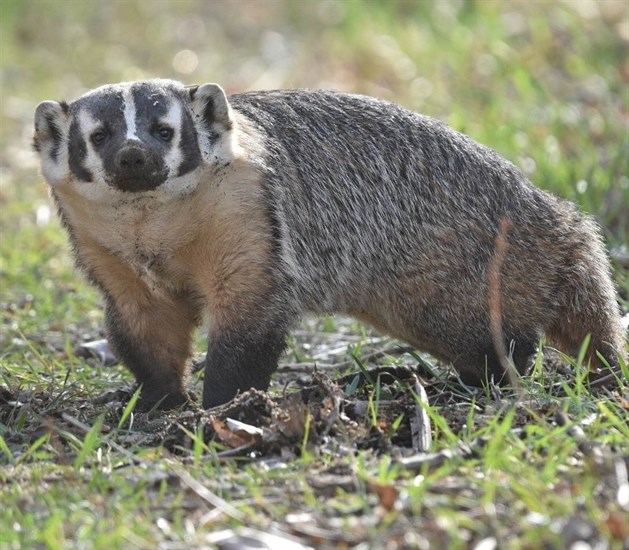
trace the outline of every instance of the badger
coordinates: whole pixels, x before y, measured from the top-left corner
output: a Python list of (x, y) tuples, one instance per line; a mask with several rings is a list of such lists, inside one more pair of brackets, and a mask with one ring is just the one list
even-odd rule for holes
[[(143, 400), (169, 408), (184, 402), (194, 330), (205, 316), (209, 318), (208, 350), (204, 366), (203, 407), (222, 405), (247, 388), (267, 389), (292, 326), (305, 314), (345, 314), (453, 365), (468, 384), (504, 376), (502, 348), (520, 373), (525, 373), (542, 337), (566, 353), (576, 355), (589, 334), (588, 359), (616, 366), (626, 354), (625, 336), (601, 234), (595, 222), (571, 204), (533, 186), (512, 163), (440, 122), (379, 99), (330, 91), (295, 90), (250, 92), (227, 96), (219, 85), (186, 86), (174, 81), (157, 79), (102, 86), (69, 103), (46, 101), (36, 107), (34, 145), (63, 226), (67, 229), (77, 264), (104, 296), (106, 329), (113, 350), (141, 384)], [(499, 274), (499, 340), (492, 336), (489, 277), (502, 219), (509, 222)]]

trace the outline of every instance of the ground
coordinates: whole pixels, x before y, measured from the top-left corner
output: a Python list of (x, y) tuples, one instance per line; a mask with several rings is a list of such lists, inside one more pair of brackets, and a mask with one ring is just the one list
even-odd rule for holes
[[(621, 548), (629, 546), (629, 371), (603, 372), (591, 381), (581, 360), (541, 348), (533, 373), (514, 390), (489, 385), (479, 390), (462, 385), (450, 368), (345, 318), (309, 319), (295, 332), (268, 394), (252, 392), (219, 409), (204, 411), (194, 402), (179, 410), (139, 412), (127, 370), (89, 355), (82, 345), (103, 339), (101, 300), (74, 269), (66, 237), (58, 223), (29, 145), (35, 104), (46, 99), (70, 99), (101, 83), (152, 76), (174, 77), (189, 83), (218, 81), (230, 92), (261, 88), (324, 87), (375, 95), (441, 119), (515, 162), (537, 185), (575, 202), (599, 221), (612, 259), (621, 310), (627, 322), (629, 291), (629, 162), (627, 152), (629, 9), (625, 2), (337, 2), (333, 1), (143, 2), (74, 3), (6, 0), (0, 4), (0, 66), (3, 78), (0, 144), (0, 548), (197, 548), (201, 547), (336, 548)], [(200, 393), (202, 373), (192, 375), (192, 392)], [(201, 331), (198, 353), (206, 344)]]

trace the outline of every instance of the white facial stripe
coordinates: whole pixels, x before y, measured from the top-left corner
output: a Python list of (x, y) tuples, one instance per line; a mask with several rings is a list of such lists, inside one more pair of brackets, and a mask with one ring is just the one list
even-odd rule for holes
[(99, 126), (99, 122), (92, 117), (89, 112), (82, 108), (77, 115), (80, 130), (82, 135), (87, 142), (91, 133)]
[(171, 177), (176, 175), (183, 160), (183, 156), (180, 145), (181, 141), (182, 115), (182, 108), (180, 102), (171, 102), (167, 113), (165, 117), (161, 119), (162, 123), (174, 129), (174, 133), (170, 148), (164, 159), (164, 161), (169, 170)]
[(100, 200), (104, 194), (108, 193), (108, 186), (104, 179), (106, 173), (101, 156), (94, 149), (90, 136), (95, 130), (101, 126), (100, 122), (96, 120), (85, 110), (81, 110), (77, 115), (80, 130), (86, 146), (86, 156), (82, 163), (85, 168), (92, 174), (92, 182), (83, 182), (77, 188), (82, 195), (91, 200)]
[(161, 121), (175, 130), (175, 132), (171, 146), (164, 159), (166, 164), (169, 169), (169, 176), (165, 183), (160, 186), (156, 191), (160, 197), (179, 197), (187, 195), (196, 189), (203, 168), (198, 168), (181, 176), (177, 176), (178, 171), (180, 166), (184, 160), (184, 156), (181, 147), (181, 129), (183, 126), (183, 112), (181, 104), (174, 100), (170, 105), (167, 114)]
[(138, 140), (136, 124), (136, 108), (131, 88), (126, 88), (123, 95), (124, 113), (125, 121), (127, 130), (126, 139), (133, 140)]

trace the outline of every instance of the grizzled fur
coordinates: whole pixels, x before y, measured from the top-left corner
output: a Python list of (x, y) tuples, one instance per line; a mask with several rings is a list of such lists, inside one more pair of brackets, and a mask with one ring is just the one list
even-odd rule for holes
[(254, 92), (226, 97), (218, 85), (186, 88), (172, 81), (147, 81), (100, 88), (68, 105), (45, 102), (37, 109), (35, 143), (42, 157), (42, 166), (82, 266), (105, 295), (107, 326), (114, 349), (143, 385), (145, 399), (175, 404), (185, 396), (186, 361), (190, 352), (191, 334), (205, 311), (210, 317), (209, 345), (205, 368), (203, 406), (214, 406), (251, 387), (266, 389), (293, 323), (306, 313), (346, 313), (455, 365), (465, 380), (474, 383), (503, 373), (490, 330), (488, 274), (501, 218), (510, 222), (500, 280), (503, 342), (520, 372), (525, 372), (542, 335), (567, 353), (576, 354), (585, 336), (591, 334), (590, 358), (598, 351), (613, 366), (625, 352), (625, 340), (605, 252), (596, 224), (570, 204), (532, 186), (514, 166), (491, 151), (434, 120), (377, 99), (325, 91)]

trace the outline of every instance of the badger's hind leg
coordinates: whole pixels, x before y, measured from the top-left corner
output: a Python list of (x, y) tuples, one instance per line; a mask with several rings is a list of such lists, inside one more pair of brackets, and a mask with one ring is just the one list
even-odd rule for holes
[(501, 357), (492, 339), (480, 339), (475, 346), (458, 355), (452, 362), (464, 383), (474, 386), (479, 386), (489, 382), (493, 382), (502, 385), (508, 385), (513, 381), (506, 369), (514, 367), (519, 375), (525, 375), (531, 368), (534, 356), (537, 350), (538, 338), (536, 334), (523, 335), (505, 335), (503, 342), (503, 348), (506, 353), (506, 357)]
[(573, 245), (570, 256), (569, 270), (564, 274), (561, 290), (561, 302), (553, 323), (547, 330), (548, 339), (561, 350), (570, 355), (576, 357), (587, 335), (590, 335), (590, 342), (586, 357), (594, 366), (599, 363), (596, 352), (599, 352), (610, 366), (617, 367), (619, 362), (619, 356), (626, 358), (627, 335), (622, 325), (614, 287), (610, 274), (611, 268), (596, 226), (587, 218), (582, 218), (576, 235), (582, 238)]
[(577, 356), (586, 337), (590, 334), (590, 343), (585, 358), (595, 365), (599, 364), (597, 351), (611, 367), (617, 367), (621, 356), (626, 358), (626, 334), (621, 322), (619, 309), (615, 299), (611, 281), (607, 273), (606, 263), (602, 269), (593, 258), (591, 262), (584, 262), (580, 270), (566, 284), (564, 291), (565, 300), (554, 323), (548, 330), (548, 339), (560, 349), (573, 357)]
[(419, 350), (426, 351), (438, 359), (452, 364), (464, 383), (474, 386), (480, 386), (492, 381), (497, 384), (508, 385), (512, 382), (505, 368), (505, 359), (522, 375), (526, 374), (532, 365), (542, 331), (535, 329), (514, 329), (505, 324), (501, 327), (502, 337), (502, 348), (507, 355), (503, 359), (491, 333), (487, 312), (470, 307), (463, 311), (445, 304), (443, 307), (423, 308), (408, 312), (408, 318), (403, 322), (404, 330), (388, 327), (382, 328), (382, 323), (374, 324), (382, 331), (409, 343)]

